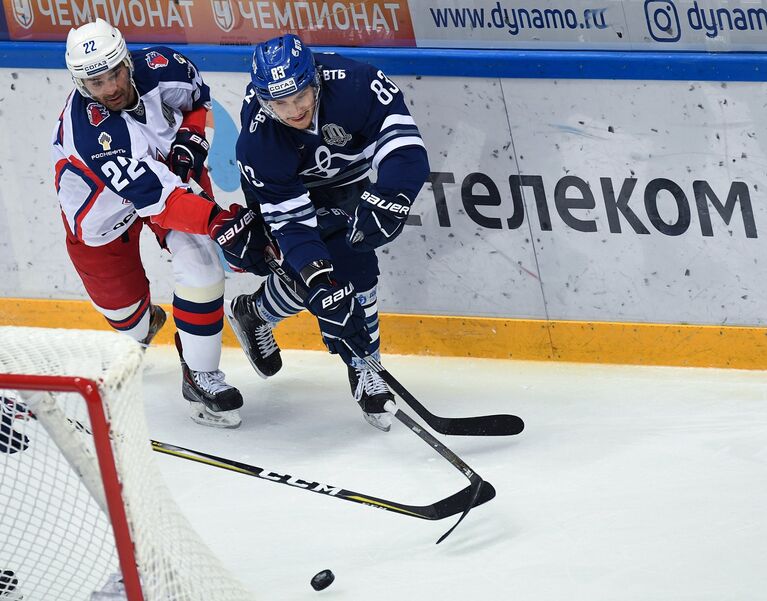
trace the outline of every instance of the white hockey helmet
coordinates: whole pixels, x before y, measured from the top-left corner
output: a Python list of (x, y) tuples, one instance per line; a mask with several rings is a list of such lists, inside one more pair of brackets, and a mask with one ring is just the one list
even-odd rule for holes
[(82, 95), (91, 97), (84, 84), (84, 80), (95, 77), (110, 70), (123, 63), (128, 67), (131, 79), (133, 75), (133, 63), (121, 32), (101, 18), (97, 18), (95, 22), (85, 24), (78, 28), (71, 28), (67, 37), (65, 58), (67, 67), (75, 84)]

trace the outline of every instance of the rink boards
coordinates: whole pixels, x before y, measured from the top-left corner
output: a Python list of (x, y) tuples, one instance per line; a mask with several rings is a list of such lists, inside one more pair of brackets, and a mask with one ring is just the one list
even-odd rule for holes
[[(459, 77), (396, 75), (429, 149), (432, 175), (416, 201), (410, 223), (397, 242), (380, 254), (384, 341), (389, 352), (763, 368), (765, 279), (762, 265), (767, 209), (762, 84), (752, 81), (648, 81), (595, 79)], [(0, 267), (0, 297), (37, 301), (5, 300), (0, 306), (2, 321), (47, 326), (67, 322), (101, 327), (65, 254), (48, 153), (52, 125), (72, 85), (64, 70), (3, 68), (0, 73), (3, 143), (0, 147), (1, 199), (0, 240), (5, 258)], [(213, 92), (215, 125), (210, 163), (219, 202), (240, 202), (233, 152), (241, 94), (247, 81), (247, 73), (204, 72)], [(143, 248), (155, 298), (165, 303), (171, 299), (171, 272), (168, 260), (147, 236)], [(295, 348), (319, 348), (315, 325), (299, 319), (280, 326), (286, 344)], [(257, 282), (253, 277), (227, 273), (227, 295), (253, 291)]]

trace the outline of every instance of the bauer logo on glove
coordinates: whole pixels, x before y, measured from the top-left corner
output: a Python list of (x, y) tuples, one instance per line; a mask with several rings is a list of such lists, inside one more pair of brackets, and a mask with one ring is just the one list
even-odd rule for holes
[(355, 211), (353, 223), (347, 235), (347, 241), (353, 250), (360, 252), (369, 252), (392, 241), (400, 234), (409, 215), (412, 202), (404, 193), (398, 193), (393, 200), (389, 199), (386, 194), (366, 190), (361, 194), (359, 203)]
[(381, 210), (388, 211), (398, 215), (402, 215), (406, 216), (409, 215), (410, 209), (410, 205), (399, 204), (388, 200), (383, 199), (367, 191), (366, 191), (361, 194), (361, 199), (371, 204)]
[(237, 221), (226, 229), (223, 233), (216, 237), (216, 241), (219, 245), (224, 246), (230, 241), (232, 240), (248, 227), (248, 226), (255, 218), (255, 214), (249, 210), (240, 211), (242, 214), (242, 218)]
[(332, 305), (339, 302), (349, 295), (353, 293), (354, 289), (351, 283), (346, 286), (346, 287), (339, 289), (321, 300), (321, 305), (322, 309), (327, 309)]
[(204, 172), (204, 164), (207, 158), (210, 147), (209, 143), (202, 134), (185, 128), (180, 128), (170, 149), (168, 164), (171, 170), (185, 182), (189, 182), (190, 177), (198, 178)]
[(188, 137), (188, 141), (192, 142), (200, 146), (204, 151), (209, 151), (209, 144), (207, 140), (203, 137), (195, 133), (191, 132)]

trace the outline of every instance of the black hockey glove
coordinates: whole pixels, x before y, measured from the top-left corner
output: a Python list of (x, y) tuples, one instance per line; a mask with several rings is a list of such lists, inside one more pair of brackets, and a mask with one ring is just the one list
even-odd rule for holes
[(353, 285), (335, 282), (332, 278), (332, 266), (328, 261), (320, 260), (311, 263), (301, 270), (301, 276), (309, 289), (304, 302), (307, 309), (317, 317), (323, 340), (331, 354), (338, 354), (346, 364), (350, 364), (354, 356), (364, 356), (371, 340), (366, 324), (364, 311), (356, 299)]
[(222, 249), (225, 259), (235, 271), (245, 271), (263, 276), (269, 275), (271, 271), (265, 261), (264, 254), (264, 249), (273, 242), (266, 232), (265, 226), (258, 214), (247, 208), (235, 205), (228, 210), (219, 209), (213, 213), (209, 225), (209, 235)]
[(183, 128), (178, 131), (175, 139), (170, 148), (168, 163), (170, 170), (181, 178), (183, 182), (188, 182), (190, 177), (198, 180), (203, 171), (205, 161), (208, 155), (210, 145), (204, 136), (189, 129)]
[(375, 189), (371, 188), (362, 193), (359, 203), (355, 211), (353, 223), (351, 228), (347, 235), (347, 242), (353, 250), (360, 252), (366, 252), (384, 245), (390, 242), (400, 234), (409, 214), (412, 202), (405, 194), (401, 193), (394, 198), (386, 198), (378, 195)]

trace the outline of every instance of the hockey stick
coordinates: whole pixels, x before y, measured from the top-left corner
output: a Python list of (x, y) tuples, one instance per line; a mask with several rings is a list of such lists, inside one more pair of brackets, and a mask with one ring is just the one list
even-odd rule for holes
[(481, 488), (482, 494), (472, 500), (472, 486), (468, 486), (456, 493), (429, 505), (418, 506), (405, 504), (368, 495), (335, 486), (313, 481), (304, 480), (294, 476), (275, 472), (259, 467), (162, 442), (151, 440), (154, 451), (246, 475), (339, 499), (361, 504), (425, 520), (440, 520), (463, 511), (469, 501), (473, 500), (473, 506), (484, 504), (495, 496), (495, 489), (486, 481)]
[[(459, 525), (474, 505), (481, 493), (483, 485), (487, 485), (480, 476), (452, 451), (439, 441), (393, 403), (390, 401), (385, 404), (385, 409), (428, 444), (442, 456), (446, 459), (470, 481), (469, 500), (459, 520), (437, 541), (438, 545)], [(302, 299), (306, 297), (306, 290), (294, 280), (280, 265), (271, 246), (265, 248), (265, 258), (271, 270)], [(414, 409), (420, 416), (419, 408), (431, 417), (436, 417), (431, 414), (419, 403), (397, 382), (399, 388), (408, 394), (417, 405)], [(376, 370), (369, 357), (363, 357), (369, 366), (381, 375), (385, 374), (389, 375), (377, 361), (373, 362), (379, 367), (380, 371)], [(362, 357), (361, 353), (351, 349), (357, 357)], [(403, 397), (404, 401), (409, 402), (407, 398)], [(396, 382), (392, 376), (391, 381)], [(388, 383), (389, 379), (383, 378)], [(428, 419), (423, 419), (429, 423)]]
[(441, 543), (463, 520), (471, 509), (479, 504), (478, 500), (482, 492), (489, 488), (490, 499), (495, 496), (495, 491), (491, 484), (485, 481), (453, 452), (425, 430), (407, 414), (397, 408), (395, 404), (390, 401), (385, 404), (386, 410), (422, 439), (460, 471), (469, 479), (470, 485), (463, 491), (468, 491), (469, 499), (458, 521), (438, 539), (436, 544)]
[[(482, 436), (504, 436), (520, 434), (524, 428), (524, 421), (518, 416), (507, 414), (501, 414), (469, 417), (449, 418), (436, 415), (432, 413), (424, 406), (390, 373), (383, 366), (380, 362), (370, 357), (363, 357), (369, 368), (379, 374), (395, 393), (399, 396), (435, 431), (447, 435)], [(276, 275), (302, 299), (306, 293), (302, 286), (291, 277), (281, 266), (271, 246), (267, 246), (265, 250), (265, 259), (268, 266)], [(194, 192), (210, 199), (198, 183), (191, 178), (188, 183)]]
[[(452, 418), (437, 416), (424, 407), (391, 373), (386, 370), (380, 362), (371, 357), (362, 357), (368, 367), (377, 373), (391, 388), (400, 397), (435, 431), (447, 435), (484, 436), (502, 436), (519, 434), (524, 428), (524, 422), (519, 416), (505, 414)], [(277, 276), (301, 298), (305, 298), (306, 292), (300, 284), (283, 269), (271, 248), (267, 247), (265, 251), (265, 258), (268, 266)]]
[[(480, 496), (484, 483), (481, 477), (453, 452), (427, 432), (393, 403), (388, 402), (386, 409), (446, 459), (470, 481), (468, 494), (469, 500), (457, 523), (437, 541), (437, 545), (444, 540), (466, 516)], [(474, 423), (474, 435), (499, 435), (519, 433), (525, 425), (519, 417), (509, 416), (486, 416), (486, 418), (461, 418), (454, 420), (447, 418), (438, 418), (448, 424), (455, 421), (462, 422), (479, 420), (479, 423)], [(385, 370), (379, 362), (370, 359), (354, 349), (350, 349), (356, 355), (366, 361), (371, 370), (375, 371), (409, 404), (414, 402), (412, 406), (423, 419), (438, 431), (445, 433), (466, 433), (460, 431), (446, 432), (435, 425), (436, 416), (430, 413)], [(269, 244), (264, 250), (264, 259), (271, 270), (303, 300), (306, 296), (306, 290), (285, 271), (278, 261), (273, 247)], [(513, 431), (503, 431), (503, 424), (499, 424), (497, 417), (513, 421)], [(491, 422), (495, 426), (495, 430), (491, 431)], [(489, 422), (482, 426), (483, 419)]]
[[(395, 416), (446, 458), (470, 480), (470, 485), (460, 491), (430, 505), (420, 506), (409, 505), (372, 496), (318, 482), (311, 482), (286, 474), (281, 474), (259, 467), (212, 455), (163, 442), (151, 440), (151, 444), (154, 451), (287, 485), (297, 488), (426, 520), (439, 520), (462, 512), (461, 518), (437, 541), (437, 545), (450, 534), (465, 517), (471, 508), (486, 503), (495, 497), (496, 491), (490, 483), (486, 482), (458, 457), (427, 432), (422, 429), (408, 416), (391, 404), (396, 411)], [(76, 429), (86, 434), (91, 434), (90, 430), (81, 422), (67, 417), (67, 421)], [(34, 420), (38, 419), (31, 411), (26, 410), (27, 415)]]

